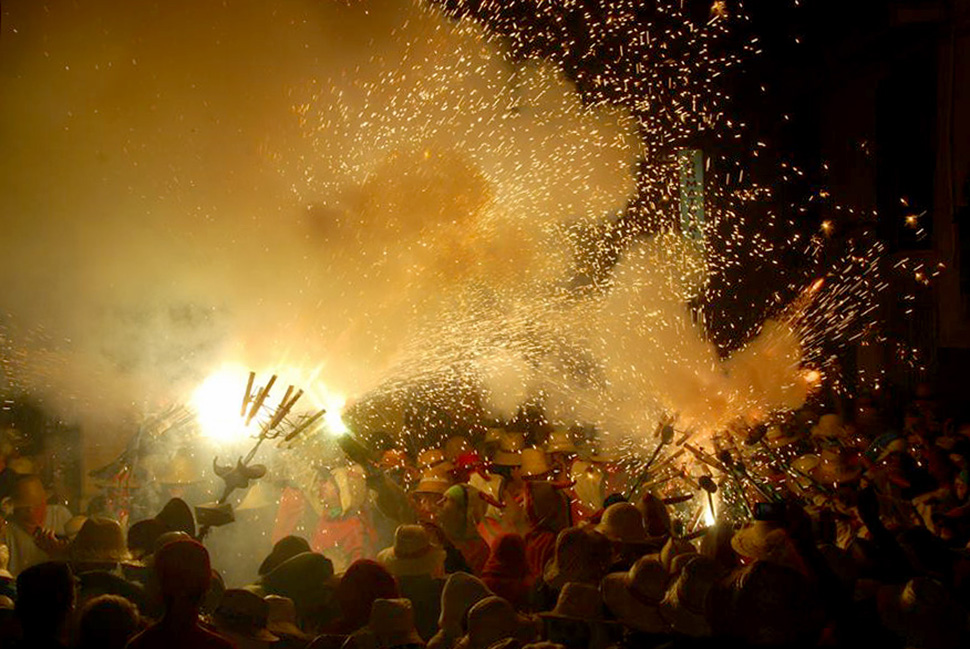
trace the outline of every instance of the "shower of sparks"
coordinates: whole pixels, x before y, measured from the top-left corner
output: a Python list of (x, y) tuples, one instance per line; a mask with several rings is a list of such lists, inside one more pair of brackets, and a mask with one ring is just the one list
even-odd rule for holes
[[(273, 165), (305, 209), (308, 265), (319, 264), (333, 303), (311, 313), (338, 323), (315, 332), (377, 376), (358, 394), (331, 390), (339, 364), (308, 359), (307, 398), (328, 411), (326, 429), (338, 435), (354, 422), (359, 429), (397, 431), (416, 449), (436, 442), (442, 431), (479, 427), (537, 405), (551, 423), (595, 425), (637, 470), (657, 442), (650, 436), (661, 419), (673, 419), (678, 433), (707, 448), (728, 428), (753, 425), (800, 406), (823, 383), (847, 389), (838, 359), (849, 346), (878, 334), (877, 297), (888, 285), (882, 270), (883, 247), (867, 228), (848, 228), (848, 213), (823, 186), (809, 186), (803, 200), (782, 205), (780, 187), (811, 185), (812, 171), (781, 161), (773, 186), (751, 180), (748, 163), (772, 155), (771, 143), (751, 140), (748, 125), (732, 115), (725, 81), (761, 50), (742, 1), (730, 1), (439, 0), (430, 4), (405, 0), (391, 6), (391, 44), (342, 68), (327, 65), (287, 91), (301, 139), (295, 146), (264, 140), (258, 153)], [(211, 409), (218, 405), (236, 419), (244, 379), (230, 383), (215, 375), (201, 385), (192, 401), (212, 436), (239, 434)], [(704, 165), (703, 221), (695, 235), (682, 231), (680, 150), (702, 149)], [(691, 484), (703, 463), (686, 453), (652, 468), (651, 482), (666, 479)], [(906, 269), (922, 285), (939, 269)], [(345, 10), (364, 23), (357, 2)], [(727, 486), (717, 503), (738, 498)], [(733, 157), (719, 152), (748, 147)], [(374, 29), (389, 29), (374, 17)]]

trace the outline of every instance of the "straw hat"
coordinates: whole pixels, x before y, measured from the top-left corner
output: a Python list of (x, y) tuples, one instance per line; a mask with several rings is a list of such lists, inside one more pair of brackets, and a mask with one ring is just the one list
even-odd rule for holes
[(499, 596), (490, 596), (481, 600), (469, 609), (467, 617), (467, 633), (461, 644), (468, 649), (486, 649), (496, 642), (510, 638), (515, 638), (525, 642), (531, 641), (537, 634), (536, 628), (528, 619), (518, 615), (510, 603)]
[(374, 634), (380, 647), (396, 647), (404, 645), (415, 644), (423, 645), (424, 641), (417, 632), (415, 626), (413, 609), (411, 600), (404, 598), (388, 599), (378, 598), (373, 601), (370, 617), (367, 628)]
[(492, 464), (499, 466), (522, 466), (522, 461), (521, 453), (524, 446), (524, 433), (504, 432), (499, 439), (499, 449), (492, 460)]
[(406, 468), (409, 464), (409, 460), (406, 452), (400, 449), (387, 449), (381, 456), (377, 466), (386, 471), (389, 471)]
[(639, 559), (628, 572), (613, 573), (606, 576), (601, 583), (602, 596), (606, 605), (618, 620), (634, 629), (648, 633), (665, 633), (669, 631), (669, 626), (659, 611), (659, 604), (665, 595), (668, 576), (657, 555), (647, 555)]
[(799, 438), (797, 435), (787, 434), (777, 425), (773, 425), (768, 428), (765, 438), (766, 443), (773, 448), (779, 448), (797, 442)]
[(444, 451), (440, 449), (424, 449), (418, 454), (417, 463), (418, 468), (423, 470), (432, 469), (436, 469), (443, 472), (452, 469), (451, 463), (447, 461)]
[(303, 640), (309, 640), (310, 636), (302, 631), (296, 624), (297, 616), (295, 604), (292, 599), (275, 595), (269, 595), (264, 598), (267, 605), (267, 613), (266, 630), (275, 635), (281, 635), (294, 637)]
[(557, 535), (553, 559), (546, 564), (542, 579), (553, 588), (558, 589), (568, 582), (580, 582), (597, 583), (608, 568), (612, 557), (612, 550), (610, 542), (604, 535), (590, 528), (571, 527), (563, 530)]
[(824, 449), (821, 454), (819, 466), (813, 471), (813, 477), (820, 482), (828, 484), (850, 482), (858, 478), (861, 473), (861, 467), (850, 462), (848, 456), (836, 449)]
[(690, 542), (685, 539), (670, 537), (664, 545), (659, 555), (659, 560), (666, 571), (672, 575), (676, 574), (673, 567), (676, 558), (683, 555), (698, 554), (695, 548)]
[(235, 510), (237, 512), (249, 511), (266, 508), (275, 505), (277, 501), (271, 492), (271, 487), (264, 481), (256, 481), (249, 489)]
[(596, 465), (582, 460), (577, 460), (572, 465), (570, 472), (570, 478), (574, 483), (574, 490), (578, 499), (585, 505), (594, 510), (599, 510), (602, 506), (605, 495), (603, 486), (604, 476), (602, 469)]
[(811, 479), (814, 475), (815, 471), (821, 462), (820, 456), (813, 454), (807, 454), (798, 457), (791, 462), (791, 468), (802, 475), (797, 478), (792, 478), (798, 488), (805, 489), (810, 488), (813, 484)]
[(534, 479), (546, 477), (551, 470), (544, 451), (537, 448), (526, 448), (521, 451), (521, 476), (524, 478), (532, 478)]
[(94, 517), (88, 519), (84, 522), (70, 546), (69, 553), (72, 561), (76, 562), (103, 563), (116, 563), (130, 558), (124, 534), (120, 525), (117, 521), (108, 518)]
[(659, 606), (661, 615), (676, 632), (695, 637), (711, 635), (711, 629), (707, 619), (707, 603), (708, 597), (718, 577), (718, 570), (715, 561), (701, 555), (697, 555), (683, 567), (681, 573), (670, 587)]
[(467, 437), (455, 435), (447, 439), (444, 446), (444, 456), (447, 461), (454, 462), (457, 457), (463, 453), (470, 451), (472, 447)]
[(877, 591), (876, 599), (881, 620), (891, 630), (907, 639), (909, 646), (932, 647), (957, 647), (965, 620), (960, 608), (942, 585), (926, 577), (915, 577), (905, 584), (884, 586)]
[[(590, 625), (593, 634), (601, 637), (606, 634), (598, 634), (596, 627), (611, 626), (616, 626), (616, 622), (607, 622), (604, 618), (603, 603), (598, 586), (580, 583), (568, 583), (563, 586), (559, 594), (556, 605), (552, 611), (539, 613), (540, 618), (545, 620), (554, 619), (577, 620), (583, 621)], [(591, 639), (589, 647), (598, 647), (607, 644), (597, 640)]]
[(506, 433), (504, 428), (489, 427), (486, 430), (483, 442), (485, 444), (500, 444), (502, 438)]
[(556, 429), (551, 432), (545, 446), (546, 453), (578, 453), (578, 449), (574, 443), (567, 429)]
[(46, 503), (48, 498), (48, 494), (39, 476), (33, 475), (26, 475), (18, 478), (14, 486), (13, 493), (9, 500), (14, 509), (40, 506)]
[(440, 614), (438, 624), (440, 632), (447, 633), (454, 637), (461, 636), (463, 621), (466, 613), (473, 605), (492, 594), (485, 584), (478, 577), (462, 572), (458, 572), (450, 574), (442, 589), (441, 598)]
[(821, 416), (817, 424), (812, 427), (811, 432), (812, 437), (828, 439), (835, 439), (845, 437), (847, 433), (844, 427), (841, 417), (838, 414), (830, 413)]
[(265, 600), (258, 595), (248, 590), (242, 589), (227, 589), (223, 595), (222, 599), (215, 612), (214, 619), (220, 631), (227, 632), (249, 639), (267, 642), (276, 642), (278, 638), (266, 629), (269, 613), (269, 606)]
[(14, 579), (13, 575), (9, 572), (10, 551), (7, 545), (0, 543), (0, 578), (10, 579)]
[(777, 523), (768, 521), (754, 521), (752, 524), (736, 533), (731, 541), (731, 547), (741, 556), (753, 559), (767, 561), (799, 570), (801, 563), (794, 545), (786, 530)]
[(422, 525), (401, 525), (396, 529), (393, 546), (380, 551), (377, 556), (377, 561), (382, 564), (395, 576), (433, 575), (439, 573), (443, 568), (446, 553), (443, 549), (432, 544), (430, 536)]
[(451, 486), (451, 481), (446, 472), (441, 471), (436, 467), (425, 471), (422, 475), (418, 484), (412, 491), (412, 493), (425, 493), (443, 495)]
[(615, 542), (631, 544), (649, 543), (651, 540), (648, 536), (645, 529), (642, 515), (635, 505), (627, 502), (618, 502), (607, 507), (602, 516), (601, 521), (596, 529), (610, 540)]

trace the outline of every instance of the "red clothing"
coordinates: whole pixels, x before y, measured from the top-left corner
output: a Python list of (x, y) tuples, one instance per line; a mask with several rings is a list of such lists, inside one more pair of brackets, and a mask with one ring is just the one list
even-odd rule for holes
[(282, 490), (271, 540), (273, 545), (286, 536), (293, 535), (303, 516), (307, 505), (305, 497), (301, 491), (292, 487), (287, 487)]
[(468, 566), (475, 575), (480, 575), (485, 565), (489, 558), (490, 552), (489, 546), (481, 536), (476, 534), (470, 538), (453, 541), (454, 546), (460, 551)]
[(130, 640), (126, 647), (128, 649), (168, 649), (175, 647), (182, 649), (236, 649), (236, 645), (228, 639), (207, 630), (196, 624), (187, 628), (175, 629), (165, 625), (163, 621), (153, 625)]
[(537, 529), (529, 531), (524, 538), (526, 545), (526, 557), (531, 575), (535, 577), (541, 577), (546, 563), (555, 555), (555, 545), (558, 534), (547, 530)]
[(519, 534), (506, 534), (499, 537), (493, 546), (488, 561), (482, 571), (482, 580), (493, 593), (506, 599), (519, 611), (525, 610), (528, 605), (529, 596), (533, 582), (526, 556), (526, 545), (524, 540)]
[(328, 550), (338, 549), (349, 563), (362, 558), (367, 554), (372, 544), (369, 539), (368, 530), (361, 515), (346, 518), (330, 519), (321, 516), (310, 542), (312, 550), (328, 557)]

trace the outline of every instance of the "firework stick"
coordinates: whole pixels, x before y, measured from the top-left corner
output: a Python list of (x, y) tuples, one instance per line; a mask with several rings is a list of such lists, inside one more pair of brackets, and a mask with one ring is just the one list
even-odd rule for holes
[(295, 428), (284, 438), (283, 442), (288, 442), (290, 441), (316, 423), (326, 412), (326, 410), (321, 409), (303, 423)]
[(699, 460), (705, 464), (721, 472), (731, 474), (730, 470), (722, 464), (717, 459), (703, 451), (689, 444), (684, 444), (684, 448), (688, 450)]
[(277, 375), (273, 374), (271, 377), (266, 386), (260, 390), (259, 394), (252, 404), (250, 412), (245, 423), (248, 425), (258, 412), (261, 407), (268, 396), (270, 390), (277, 379)]
[(246, 388), (242, 403), (240, 417), (245, 417), (247, 408), (253, 398), (252, 389), (255, 378), (255, 372), (250, 371)]

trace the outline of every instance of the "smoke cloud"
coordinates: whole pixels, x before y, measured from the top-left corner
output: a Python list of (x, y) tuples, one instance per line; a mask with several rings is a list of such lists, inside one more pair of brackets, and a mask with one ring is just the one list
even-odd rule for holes
[(625, 252), (607, 292), (570, 294), (571, 226), (603, 222), (621, 212), (634, 191), (639, 136), (630, 117), (608, 106), (587, 107), (557, 69), (542, 62), (515, 63), (473, 23), (453, 23), (439, 13), (411, 0), (333, 1), (124, 2), (120, 0), (39, 3), (5, 2), (0, 43), (0, 197), (0, 278), (6, 390), (36, 393), (64, 414), (93, 424), (137, 415), (186, 398), (205, 376), (228, 362), (268, 372), (291, 367), (311, 371), (332, 390), (360, 396), (387, 383), (459, 366), (484, 391), (495, 414), (507, 414), (531, 394), (543, 393), (554, 417), (593, 421), (627, 431), (647, 431), (661, 412), (677, 412), (692, 424), (711, 426), (760, 410), (798, 405), (805, 392), (796, 382), (769, 378), (773, 370), (795, 378), (801, 351), (796, 336), (782, 325), (766, 325), (765, 334), (726, 362), (719, 358), (685, 303), (705, 280), (704, 258), (673, 235), (660, 235)]

